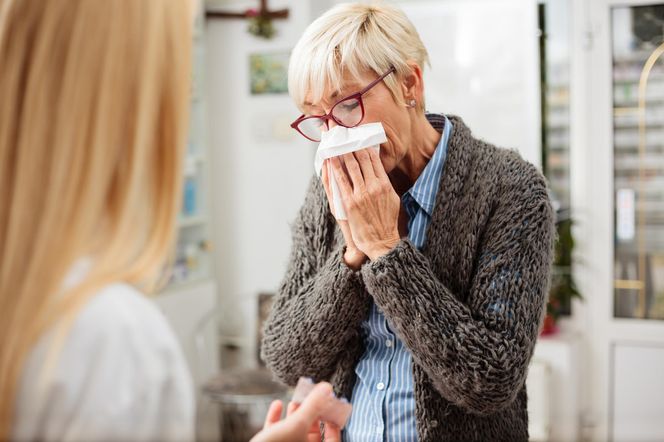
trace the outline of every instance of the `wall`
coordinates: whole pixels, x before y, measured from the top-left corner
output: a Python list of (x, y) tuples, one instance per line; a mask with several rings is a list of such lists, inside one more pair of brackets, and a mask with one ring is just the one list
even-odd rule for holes
[(517, 149), (524, 158), (537, 166), (541, 166), (541, 135), (537, 6), (536, 1), (512, 0), (451, 0), (440, 2), (426, 0), (397, 2), (416, 27), (430, 57), (430, 66), (425, 67), (424, 79), (427, 108), (433, 112), (442, 112), (461, 116), (475, 136), (502, 147)]
[[(222, 334), (236, 336), (239, 344), (243, 345), (241, 363), (249, 367), (255, 364), (256, 296), (262, 292), (274, 292), (284, 273), (290, 249), (290, 226), (302, 202), (306, 187), (313, 173), (313, 158), (315, 146), (297, 135), (288, 125), (300, 115), (287, 94), (252, 96), (249, 89), (249, 53), (290, 51), (310, 20), (312, 7), (308, 2), (271, 0), (270, 9), (290, 7), (291, 17), (285, 21), (275, 21), (277, 36), (271, 40), (258, 39), (246, 31), (248, 25), (245, 20), (207, 20), (207, 89), (209, 124), (209, 138), (212, 148), (212, 184), (216, 257), (216, 275), (219, 285), (221, 314), (220, 325)], [(240, 11), (257, 5), (253, 2), (224, 2), (219, 8)], [(315, 8), (321, 8), (320, 2), (315, 2)]]

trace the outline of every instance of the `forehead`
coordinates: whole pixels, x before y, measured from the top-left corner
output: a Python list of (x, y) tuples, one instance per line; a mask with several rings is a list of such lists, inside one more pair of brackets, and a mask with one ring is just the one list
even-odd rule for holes
[(315, 102), (316, 91), (314, 86), (309, 87), (304, 99), (304, 105), (307, 107), (317, 106), (325, 104), (332, 104), (338, 100), (346, 96), (360, 91), (375, 78), (375, 73), (368, 71), (363, 71), (357, 76), (353, 75), (346, 69), (340, 77), (341, 81), (337, 85), (332, 84), (322, 86), (323, 91), (321, 101)]

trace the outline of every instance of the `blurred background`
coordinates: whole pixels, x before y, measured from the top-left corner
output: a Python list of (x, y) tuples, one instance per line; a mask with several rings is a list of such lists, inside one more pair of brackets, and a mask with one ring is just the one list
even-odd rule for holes
[[(664, 2), (640, 0), (404, 0), (389, 2), (400, 6), (413, 21), (429, 52), (431, 63), (424, 75), (428, 111), (460, 115), (477, 136), (503, 147), (517, 149), (547, 175), (558, 216), (558, 242), (550, 304), (528, 377), (531, 439), (545, 441), (664, 441), (664, 243), (664, 59)], [(176, 264), (169, 286), (154, 299), (175, 328), (195, 377), (200, 407), (199, 439), (247, 440), (261, 423), (270, 400), (288, 393), (270, 382), (259, 359), (260, 327), (283, 275), (290, 250), (290, 229), (311, 176), (316, 145), (297, 135), (288, 125), (300, 115), (288, 96), (286, 85), (289, 53), (308, 23), (338, 2), (329, 0), (202, 0), (196, 23), (190, 130)]]

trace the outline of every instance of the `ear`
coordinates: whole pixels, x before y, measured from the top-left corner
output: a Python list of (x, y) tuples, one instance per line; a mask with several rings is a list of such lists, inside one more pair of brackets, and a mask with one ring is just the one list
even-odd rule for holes
[(418, 104), (422, 103), (423, 93), (423, 89), (422, 68), (414, 61), (410, 60), (406, 63), (410, 66), (410, 72), (402, 77), (401, 84), (404, 100), (407, 102), (412, 99), (416, 100)]

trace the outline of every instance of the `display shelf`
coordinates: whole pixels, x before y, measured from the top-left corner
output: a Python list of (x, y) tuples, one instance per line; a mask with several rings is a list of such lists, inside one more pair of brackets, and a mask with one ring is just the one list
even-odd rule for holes
[[(614, 109), (613, 122), (613, 148), (616, 230), (619, 222), (623, 229), (633, 233), (626, 238), (616, 235), (615, 256), (616, 273), (624, 272), (629, 267), (634, 274), (629, 278), (641, 280), (646, 290), (636, 290), (643, 299), (649, 299), (655, 291), (661, 290), (664, 267), (648, 257), (664, 253), (664, 64), (661, 60), (655, 64), (650, 72), (646, 74), (647, 80), (645, 91), (645, 109), (639, 109), (639, 89), (644, 67), (656, 46), (651, 41), (661, 41), (664, 34), (645, 42), (635, 33), (636, 23), (628, 34), (631, 42), (614, 45), (613, 55), (612, 96)], [(634, 290), (615, 286), (615, 302), (617, 306), (624, 305), (635, 294)], [(644, 310), (619, 309), (616, 315), (634, 317), (649, 316)], [(632, 199), (620, 200), (619, 195), (625, 195), (624, 190), (631, 190)], [(641, 126), (645, 127), (645, 139), (642, 139)], [(649, 308), (648, 303), (640, 307)]]
[(180, 291), (212, 279), (211, 226), (208, 204), (210, 184), (208, 165), (208, 149), (206, 132), (205, 79), (204, 15), (202, 9), (195, 19), (193, 40), (192, 61), (193, 68), (190, 92), (190, 116), (189, 131), (183, 169), (184, 176), (181, 209), (177, 223), (178, 230), (174, 261), (169, 283), (163, 292)]
[(178, 226), (181, 228), (186, 228), (197, 227), (205, 224), (209, 221), (203, 216), (181, 216), (178, 221)]

